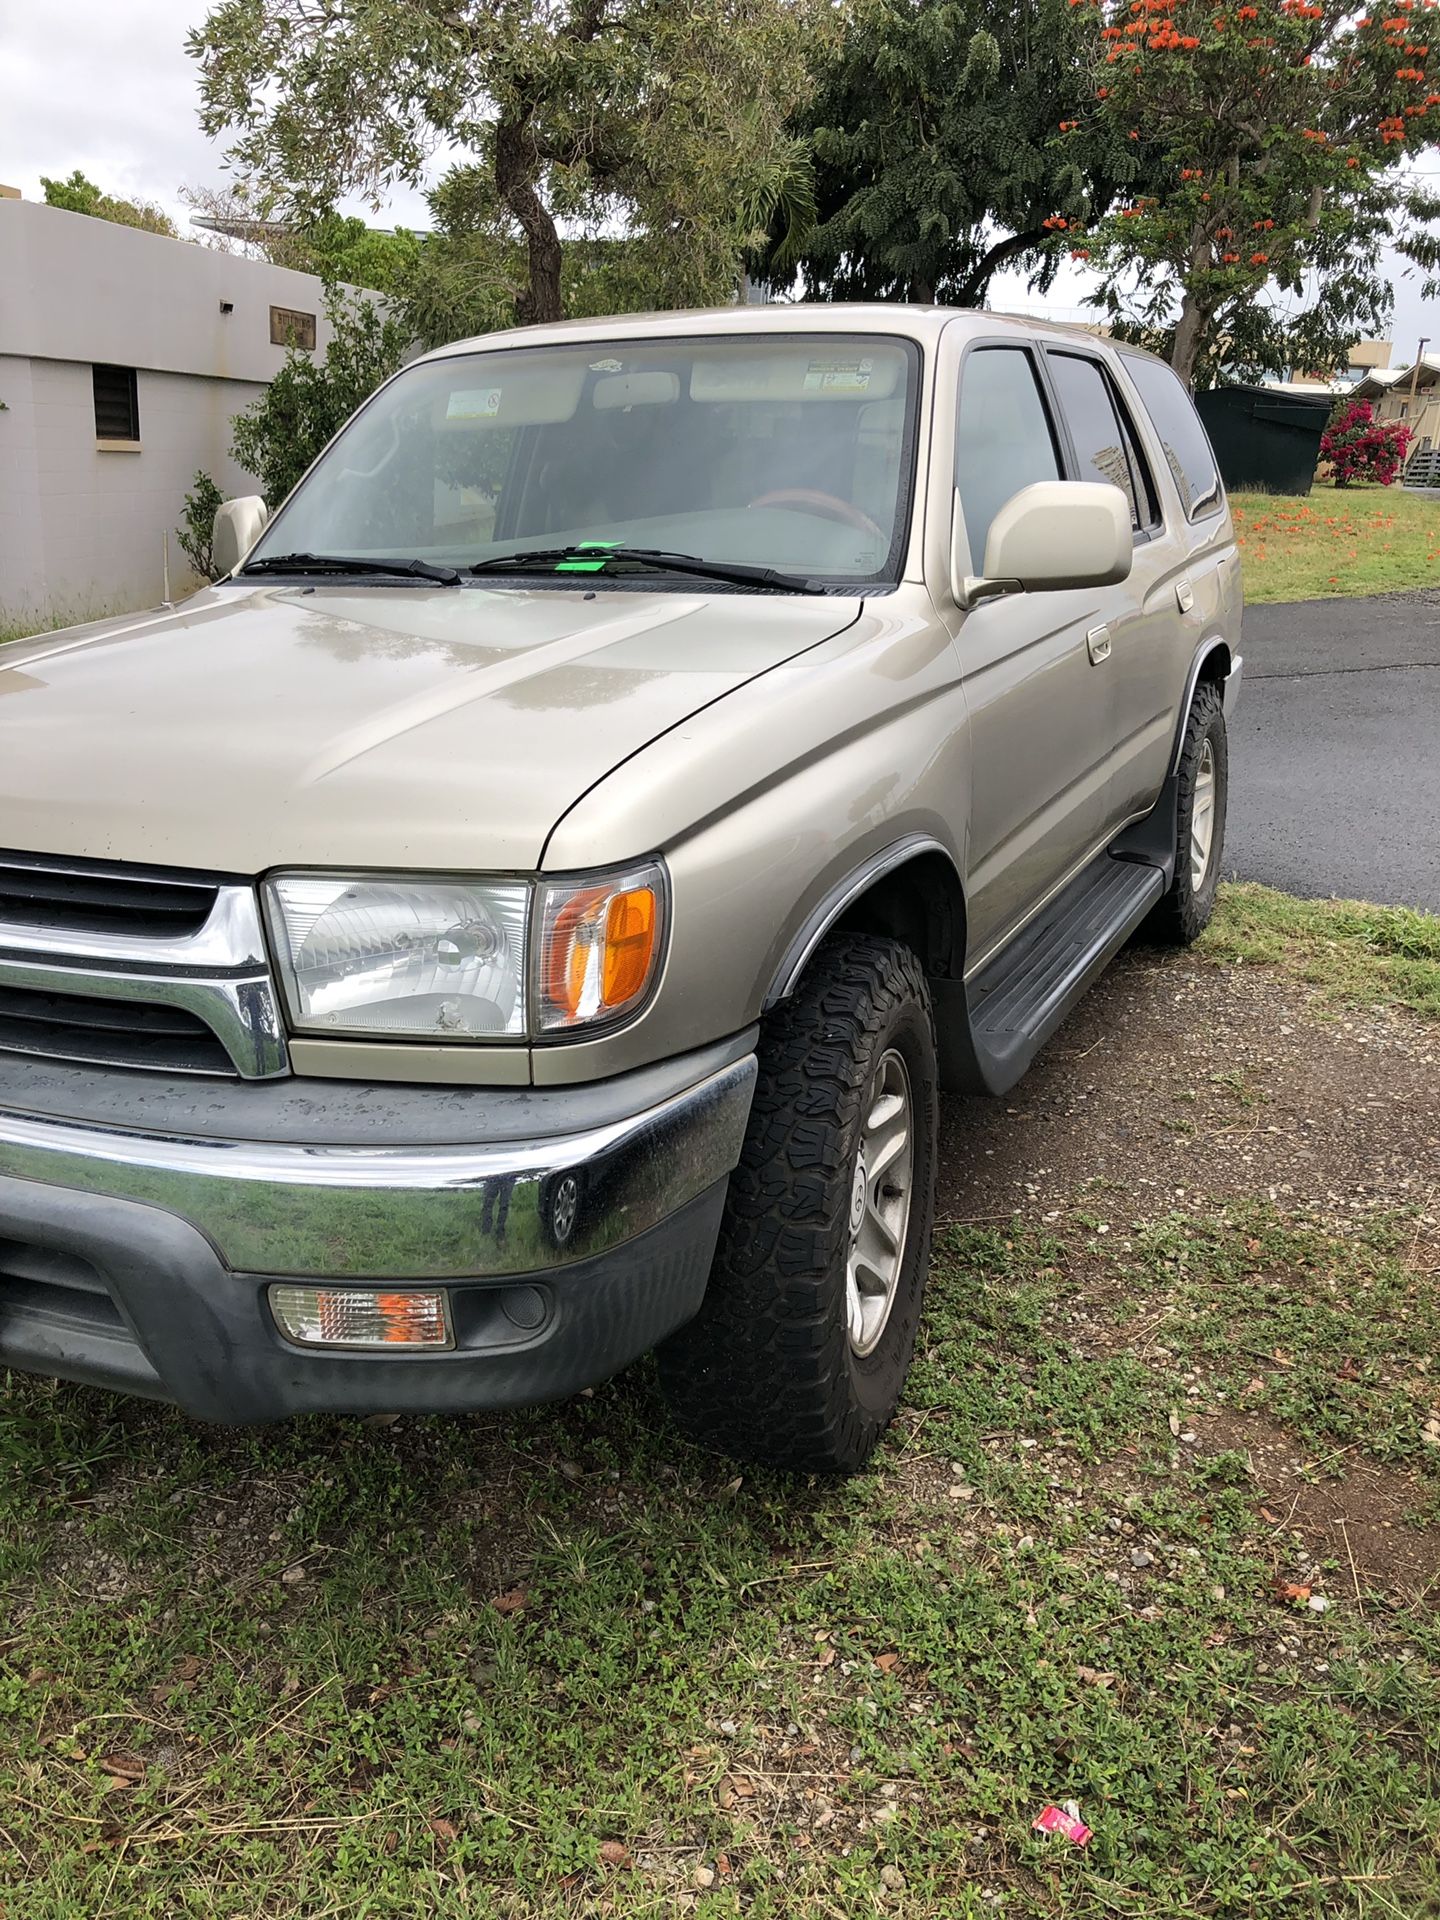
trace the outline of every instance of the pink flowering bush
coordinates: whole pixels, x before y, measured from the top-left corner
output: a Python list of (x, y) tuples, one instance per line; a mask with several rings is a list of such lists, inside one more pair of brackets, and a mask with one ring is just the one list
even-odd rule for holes
[(1372, 481), (1386, 487), (1394, 483), (1402, 468), (1411, 437), (1410, 430), (1401, 423), (1376, 421), (1370, 402), (1350, 400), (1338, 403), (1330, 418), (1321, 442), (1321, 459), (1330, 465), (1335, 485), (1340, 488), (1356, 480)]

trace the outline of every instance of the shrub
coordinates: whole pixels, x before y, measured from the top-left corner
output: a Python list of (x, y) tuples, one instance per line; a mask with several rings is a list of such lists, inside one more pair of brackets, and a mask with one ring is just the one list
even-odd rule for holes
[(178, 544), (196, 573), (207, 581), (214, 580), (217, 572), (213, 558), (213, 535), (215, 516), (225, 497), (221, 489), (207, 473), (197, 470), (191, 492), (186, 494), (181, 524), (177, 531)]
[(1369, 480), (1388, 487), (1399, 476), (1411, 438), (1410, 429), (1398, 422), (1379, 422), (1369, 401), (1341, 400), (1333, 410), (1321, 442), (1321, 459), (1330, 465), (1336, 487), (1343, 487), (1355, 480)]
[(408, 328), (371, 302), (329, 289), (325, 306), (334, 334), (322, 360), (293, 346), (265, 393), (232, 423), (234, 459), (259, 480), (263, 496), (272, 510), (277, 508), (314, 459), (365, 399), (400, 366), (410, 345)]

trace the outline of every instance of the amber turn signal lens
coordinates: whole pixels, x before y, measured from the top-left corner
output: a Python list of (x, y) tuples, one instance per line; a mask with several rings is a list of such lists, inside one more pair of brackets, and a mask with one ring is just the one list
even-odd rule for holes
[(609, 884), (547, 888), (539, 972), (541, 1028), (553, 1030), (611, 1018), (636, 1005), (649, 987), (659, 958), (663, 923), (661, 875), (656, 867), (650, 866), (616, 876)]
[(643, 989), (650, 975), (658, 917), (656, 895), (649, 887), (630, 890), (611, 899), (607, 913), (602, 999), (607, 1009), (619, 1008), (634, 999)]

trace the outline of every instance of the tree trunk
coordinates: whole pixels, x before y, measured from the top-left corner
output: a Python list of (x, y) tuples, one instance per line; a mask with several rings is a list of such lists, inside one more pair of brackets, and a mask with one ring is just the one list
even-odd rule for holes
[(935, 288), (933, 282), (913, 277), (908, 286), (908, 298), (911, 303), (926, 305), (935, 304)]
[(1188, 290), (1184, 295), (1180, 318), (1175, 331), (1171, 354), (1171, 365), (1189, 390), (1193, 391), (1195, 372), (1208, 316)]
[(561, 284), (562, 248), (555, 222), (540, 195), (536, 182), (541, 166), (528, 116), (524, 121), (502, 120), (496, 130), (494, 168), (498, 196), (517, 221), (525, 237), (528, 260), (528, 284), (517, 297), (515, 318), (519, 325), (542, 324), (562, 319)]

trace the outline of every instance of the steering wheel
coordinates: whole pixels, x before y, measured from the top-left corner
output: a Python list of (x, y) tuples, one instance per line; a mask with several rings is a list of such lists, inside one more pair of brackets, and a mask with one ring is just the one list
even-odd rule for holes
[(820, 517), (853, 527), (873, 536), (884, 546), (888, 545), (888, 537), (878, 524), (854, 504), (832, 494), (816, 489), (788, 488), (768, 492), (746, 503), (748, 509), (775, 507), (796, 507), (814, 512)]

